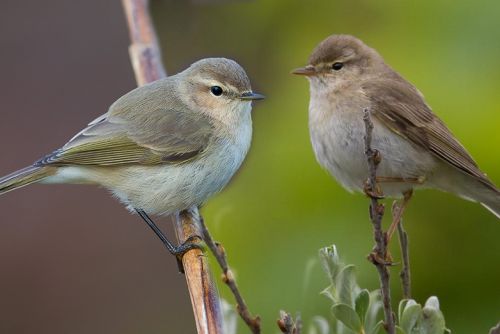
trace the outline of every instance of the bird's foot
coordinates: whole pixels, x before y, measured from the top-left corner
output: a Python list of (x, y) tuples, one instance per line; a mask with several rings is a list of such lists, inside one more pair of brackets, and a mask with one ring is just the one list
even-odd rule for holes
[(184, 254), (190, 250), (194, 249), (198, 249), (205, 252), (205, 248), (203, 240), (200, 236), (196, 235), (192, 235), (194, 236), (191, 236), (185, 241), (173, 249), (172, 254), (173, 255), (182, 257)]
[(182, 261), (184, 254), (191, 250), (196, 249), (200, 249), (203, 253), (205, 250), (205, 245), (202, 238), (197, 235), (192, 235), (185, 241), (179, 245), (170, 249), (169, 248), (170, 253), (176, 257), (179, 270), (182, 274), (184, 271)]
[(376, 185), (373, 187), (371, 185), (369, 180), (366, 180), (364, 184), (364, 186), (363, 190), (367, 197), (368, 196), (369, 198), (378, 199), (383, 199), (384, 197), (382, 190), (378, 184), (374, 184)]
[(367, 256), (368, 260), (374, 264), (380, 264), (386, 266), (393, 266), (398, 264), (393, 261), (393, 258), (390, 252), (391, 251), (386, 250), (385, 253), (385, 257), (380, 255), (378, 251), (375, 249)]
[(403, 194), (404, 197), (401, 203), (394, 201), (392, 205), (392, 222), (388, 230), (386, 238), (388, 244), (392, 238), (392, 237), (401, 221), (405, 210), (413, 194), (413, 190), (409, 190)]
[(407, 178), (400, 177), (382, 176), (377, 176), (376, 179), (377, 183), (404, 183), (421, 185), (425, 183), (426, 179), (425, 176), (423, 176), (416, 178), (411, 177)]
[(170, 253), (176, 257), (180, 273), (184, 273), (182, 262), (183, 255), (187, 252), (193, 249), (197, 249), (204, 250), (203, 244), (203, 240), (200, 236), (194, 235), (189, 237), (180, 245), (176, 246), (171, 242), (168, 239), (158, 226), (154, 222), (146, 213), (145, 211), (140, 209), (136, 209), (136, 211), (139, 215), (155, 233), (159, 238)]

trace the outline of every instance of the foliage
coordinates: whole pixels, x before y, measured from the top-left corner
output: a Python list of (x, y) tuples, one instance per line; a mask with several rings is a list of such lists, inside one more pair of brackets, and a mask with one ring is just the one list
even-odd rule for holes
[[(329, 323), (326, 319), (316, 317), (308, 330), (308, 334), (366, 334), (370, 333), (375, 334), (383, 332), (382, 312), (383, 308), (381, 297), (379, 290), (369, 291), (358, 286), (355, 275), (355, 265), (346, 265), (341, 261), (335, 245), (323, 248), (319, 252), (320, 259), (331, 284), (321, 292), (332, 301), (332, 319)], [(433, 296), (428, 299), (423, 307), (412, 299), (404, 299), (399, 303), (397, 329), (397, 334), (442, 334), (450, 331), (446, 329), (444, 317), (439, 307), (438, 297)]]
[[(306, 330), (305, 334), (380, 334), (384, 333), (382, 317), (383, 307), (379, 289), (371, 291), (365, 289), (361, 289), (356, 281), (354, 265), (346, 265), (341, 261), (335, 245), (320, 249), (319, 256), (324, 269), (330, 281), (330, 285), (320, 293), (332, 301), (331, 311), (332, 315), (331, 320), (320, 316), (314, 316)], [(397, 334), (437, 334), (452, 333), (445, 326), (444, 316), (440, 309), (438, 297), (430, 296), (423, 306), (412, 299), (404, 299), (399, 302), (396, 330)], [(233, 307), (223, 300), (223, 309), (225, 325), (225, 334), (236, 334), (236, 323), (237, 315)]]

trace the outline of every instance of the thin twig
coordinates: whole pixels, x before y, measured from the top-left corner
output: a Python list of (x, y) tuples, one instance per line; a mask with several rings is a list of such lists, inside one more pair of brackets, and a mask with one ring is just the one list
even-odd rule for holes
[(390, 274), (387, 266), (390, 265), (386, 262), (387, 254), (387, 239), (386, 234), (382, 229), (382, 220), (384, 213), (384, 205), (377, 201), (383, 197), (379, 188), (378, 188), (376, 176), (377, 168), (382, 158), (377, 150), (371, 148), (373, 125), (370, 115), (370, 111), (364, 108), (364, 114), (363, 118), (365, 126), (366, 133), (364, 138), (365, 142), (365, 154), (367, 158), (369, 169), (369, 176), (365, 191), (370, 198), (371, 202), (370, 207), (370, 218), (372, 222), (374, 233), (374, 237), (376, 244), (374, 249), (368, 258), (375, 266), (379, 274), (384, 310), (385, 319), (384, 326), (387, 332), (390, 334), (395, 334), (395, 325), (394, 316), (391, 305), (390, 286)]
[(280, 311), (280, 317), (277, 321), (277, 324), (279, 328), (283, 334), (300, 334), (302, 329), (302, 324), (300, 315), (297, 315), (296, 319), (294, 320), (290, 314), (284, 311)]
[[(163, 67), (156, 36), (149, 12), (149, 0), (122, 0), (126, 15), (130, 33), (131, 43), (129, 52), (138, 85), (142, 85), (156, 80), (166, 76), (166, 72)], [(184, 254), (182, 261), (193, 308), (198, 334), (222, 334), (222, 313), (217, 291), (213, 282), (209, 268), (207, 259), (199, 249), (193, 249)], [(197, 222), (199, 215), (197, 208), (182, 212), (174, 218), (175, 222), (175, 228), (179, 241), (183, 242), (191, 236), (200, 234)]]
[[(402, 217), (398, 225), (398, 235), (400, 244), (402, 260), (402, 268), (399, 275), (400, 275), (402, 285), (403, 293), (403, 299), (411, 299), (411, 277), (410, 272), (409, 251), (409, 247), (408, 234), (404, 229)], [(394, 206), (393, 204), (393, 214), (394, 212)]]
[(261, 320), (259, 316), (253, 316), (249, 310), (238, 288), (233, 274), (228, 265), (226, 254), (223, 246), (213, 240), (202, 218), (200, 218), (200, 225), (205, 242), (214, 255), (222, 270), (222, 280), (230, 289), (235, 298), (237, 305), (237, 310), (240, 316), (254, 334), (261, 334)]

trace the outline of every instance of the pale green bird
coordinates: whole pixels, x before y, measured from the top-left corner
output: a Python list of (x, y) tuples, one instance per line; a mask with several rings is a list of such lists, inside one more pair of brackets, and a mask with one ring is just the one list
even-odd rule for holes
[(0, 179), (0, 194), (34, 183), (79, 183), (100, 185), (108, 189), (130, 210), (138, 213), (155, 231), (173, 254), (181, 254), (192, 246), (174, 247), (158, 230), (147, 214), (166, 215), (203, 204), (209, 197), (223, 189), (242, 163), (250, 147), (252, 133), (251, 102), (264, 97), (253, 92), (248, 77), (243, 68), (233, 60), (222, 58), (210, 58), (198, 61), (182, 72), (135, 89), (120, 98), (112, 104), (107, 113), (97, 118), (61, 148), (39, 160), (30, 166), (15, 172)]

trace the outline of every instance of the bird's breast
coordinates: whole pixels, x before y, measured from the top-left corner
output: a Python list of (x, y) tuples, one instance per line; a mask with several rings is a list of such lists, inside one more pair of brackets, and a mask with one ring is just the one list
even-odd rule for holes
[(311, 143), (317, 159), (320, 165), (331, 173), (343, 186), (349, 190), (359, 189), (359, 181), (366, 173), (366, 162), (362, 154), (364, 150), (363, 135), (364, 137), (363, 112), (363, 107), (360, 102), (354, 99), (348, 99), (344, 100), (312, 95), (309, 110), (309, 123)]
[(250, 146), (252, 132), (250, 123), (241, 126), (238, 130), (239, 135), (233, 138), (227, 136), (223, 138), (214, 138), (203, 153), (191, 160), (180, 164), (165, 164), (150, 166), (127, 166), (111, 168), (79, 168), (86, 178), (107, 188), (131, 210), (136, 209), (143, 209), (149, 214), (162, 215), (171, 214), (205, 202), (209, 197), (223, 189), (241, 165), (247, 153)]
[[(368, 169), (364, 139), (366, 132), (363, 118), (365, 109), (370, 107), (370, 103), (362, 93), (341, 98), (332, 94), (327, 96), (311, 94), (309, 113), (310, 136), (314, 152), (319, 163), (335, 177), (339, 183), (349, 190), (361, 191), (368, 176)], [(419, 178), (428, 176), (428, 172), (432, 170), (435, 163), (434, 159), (422, 149), (417, 147), (389, 129), (372, 115), (374, 126), (371, 145), (381, 153), (382, 161), (379, 166), (377, 174), (384, 177), (395, 178)], [(389, 196), (399, 196), (401, 192), (408, 189), (408, 184), (396, 183), (382, 185), (385, 194)]]

